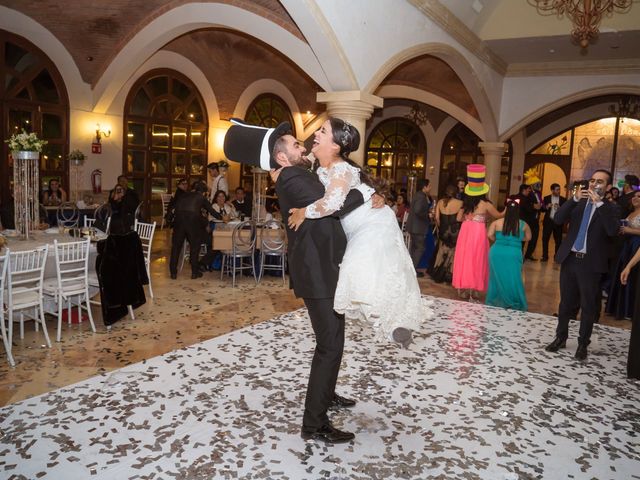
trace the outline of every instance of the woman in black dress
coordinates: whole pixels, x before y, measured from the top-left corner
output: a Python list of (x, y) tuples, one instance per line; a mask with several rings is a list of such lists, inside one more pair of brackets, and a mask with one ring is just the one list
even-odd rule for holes
[(627, 376), (631, 379), (640, 379), (640, 279), (638, 277), (640, 269), (633, 267), (640, 262), (640, 250), (638, 250), (621, 273), (620, 280), (623, 285), (626, 285), (631, 274), (636, 276), (635, 306), (632, 319), (632, 325), (629, 350), (627, 368)]

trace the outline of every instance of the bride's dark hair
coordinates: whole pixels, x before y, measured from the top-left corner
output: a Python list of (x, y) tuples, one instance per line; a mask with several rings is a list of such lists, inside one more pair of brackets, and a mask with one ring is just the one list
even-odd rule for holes
[(374, 177), (368, 172), (349, 158), (349, 154), (358, 149), (360, 142), (360, 135), (357, 129), (349, 123), (337, 117), (329, 117), (332, 132), (333, 142), (340, 147), (339, 154), (342, 159), (350, 165), (358, 169), (360, 173), (360, 178), (361, 182), (371, 187), (378, 193), (384, 196), (385, 191), (388, 187), (384, 179)]

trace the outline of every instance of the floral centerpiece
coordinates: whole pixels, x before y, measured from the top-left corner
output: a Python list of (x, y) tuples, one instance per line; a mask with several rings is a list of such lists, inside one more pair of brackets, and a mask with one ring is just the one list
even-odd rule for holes
[(39, 158), (43, 148), (48, 142), (38, 138), (35, 132), (28, 133), (23, 129), (21, 133), (13, 134), (6, 142), (11, 150), (14, 163), (13, 175), (14, 189), (14, 216), (15, 228), (25, 239), (29, 240), (29, 231), (36, 230), (39, 225)]
[(48, 142), (45, 140), (40, 140), (34, 132), (28, 133), (23, 129), (21, 133), (12, 135), (8, 140), (5, 140), (12, 152), (41, 152), (43, 148)]
[(71, 151), (68, 155), (68, 160), (76, 165), (80, 165), (86, 158), (85, 154), (78, 149), (76, 149)]

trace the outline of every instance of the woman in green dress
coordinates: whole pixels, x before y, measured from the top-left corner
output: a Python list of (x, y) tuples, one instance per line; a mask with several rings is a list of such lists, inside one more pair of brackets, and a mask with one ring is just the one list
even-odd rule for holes
[(531, 236), (531, 231), (526, 223), (519, 219), (519, 201), (510, 199), (507, 203), (505, 217), (494, 221), (490, 226), (488, 232), (489, 239), (494, 242), (489, 252), (489, 278), (488, 289), (485, 303), (489, 305), (524, 311), (528, 310), (522, 275), (522, 242), (530, 240)]

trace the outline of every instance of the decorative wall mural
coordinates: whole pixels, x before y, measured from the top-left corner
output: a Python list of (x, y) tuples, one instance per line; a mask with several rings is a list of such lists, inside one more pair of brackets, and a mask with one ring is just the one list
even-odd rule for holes
[(640, 120), (625, 118), (620, 121), (617, 147), (616, 152), (616, 160), (614, 176), (614, 185), (621, 187), (624, 183), (624, 176), (628, 174), (640, 175)]
[(589, 178), (593, 171), (599, 169), (611, 169), (615, 126), (615, 119), (602, 119), (575, 128), (574, 142), (571, 173), (571, 182)]

